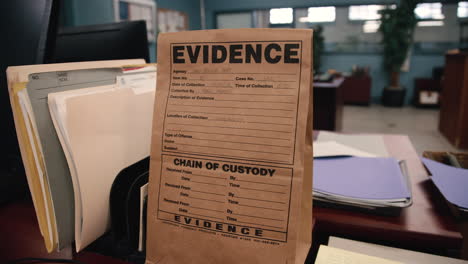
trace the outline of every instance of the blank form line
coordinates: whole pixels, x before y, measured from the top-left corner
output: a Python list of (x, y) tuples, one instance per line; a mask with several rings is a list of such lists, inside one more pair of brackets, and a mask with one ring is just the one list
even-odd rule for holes
[(219, 212), (224, 213), (224, 211), (220, 210), (211, 209), (207, 208), (197, 207), (193, 206), (189, 206), (189, 207), (197, 209), (211, 211), (215, 212)]
[(281, 192), (273, 191), (258, 189), (254, 188), (250, 188), (240, 187), (242, 189), (257, 191), (267, 192), (272, 193), (282, 194), (286, 194), (285, 192)]
[[(282, 88), (266, 87), (240, 87), (224, 86), (220, 86), (216, 85), (210, 86), (206, 85), (204, 86), (190, 86), (190, 89), (204, 88), (207, 87), (211, 88), (230, 89), (273, 89), (277, 90), (286, 89), (298, 89), (296, 88), (288, 88), (280, 87)], [(173, 88), (179, 88), (179, 86), (170, 86)]]
[(292, 133), (287, 131), (269, 130), (258, 129), (246, 128), (239, 128), (233, 127), (217, 126), (199, 125), (191, 124), (173, 123), (167, 123), (170, 125), (182, 125), (187, 126), (187, 125), (191, 126), (206, 127), (222, 128), (231, 129), (251, 130), (258, 131), (262, 131), (275, 132), (291, 134)]
[(187, 81), (221, 81), (225, 82), (236, 81), (233, 79), (187, 79)]
[(266, 202), (277, 203), (282, 204), (286, 204), (283, 202), (275, 201), (265, 200), (253, 198), (247, 197), (236, 196), (237, 198), (251, 200), (261, 201)]
[(216, 195), (221, 196), (225, 196), (224, 194), (220, 194), (216, 193), (208, 192), (196, 190), (191, 189), (190, 191), (201, 193), (208, 194)]
[(229, 100), (215, 99), (215, 101), (219, 101), (232, 102), (245, 102), (262, 103), (277, 103), (292, 104), (296, 104), (293, 102), (289, 102), (273, 101), (255, 101), (239, 100)]
[(176, 145), (182, 145), (191, 146), (202, 147), (209, 148), (222, 149), (233, 150), (247, 152), (253, 152), (262, 153), (273, 154), (289, 156), (291, 154), (285, 153), (270, 152), (262, 151), (248, 150), (242, 149), (228, 148), (207, 146), (202, 145), (186, 144), (179, 143)]
[(213, 183), (204, 182), (194, 181), (192, 180), (191, 182), (202, 184), (217, 186), (228, 187), (225, 185)]
[(195, 199), (214, 202), (220, 203), (224, 203), (224, 201), (222, 201), (207, 199), (201, 198), (190, 196), (190, 198)]
[(210, 139), (206, 139), (192, 138), (196, 140), (210, 141), (221, 142), (232, 143), (239, 144), (254, 145), (265, 146), (278, 147), (287, 148), (291, 148), (291, 146), (272, 145), (268, 144), (260, 144), (254, 143), (242, 142), (230, 141), (218, 140)]
[(277, 94), (259, 93), (252, 94), (250, 93), (197, 93), (195, 94), (206, 95), (251, 95), (268, 96), (293, 96), (295, 97), (297, 95), (289, 95)]
[(227, 72), (217, 72), (213, 73), (205, 72), (187, 72), (187, 74), (256, 74), (273, 75), (297, 75), (297, 73), (269, 73), (271, 72), (265, 73), (259, 72), (255, 73), (253, 72), (245, 73)]
[(238, 204), (239, 206), (248, 207), (255, 208), (264, 209), (276, 211), (283, 211), (285, 210), (273, 208), (264, 207), (256, 206), (248, 205)]
[(238, 89), (273, 89), (277, 90), (286, 89), (286, 90), (293, 89), (298, 89), (296, 88), (288, 87), (276, 88), (260, 87), (256, 87), (254, 88), (235, 88)]
[(288, 185), (279, 184), (267, 183), (253, 181), (241, 180), (237, 180), (236, 178), (236, 181), (244, 182), (253, 183), (262, 184), (269, 185), (278, 186), (282, 186), (284, 187)]
[(261, 122), (244, 121), (242, 120), (233, 120), (215, 119), (209, 119), (207, 120), (214, 121), (230, 122), (239, 123), (246, 123), (261, 124), (278, 125), (289, 126), (293, 126), (293, 124), (281, 124), (277, 123)]
[[(208, 86), (206, 85), (204, 86), (194, 86), (197, 88), (209, 87), (210, 88), (235, 88), (231, 86), (217, 85), (212, 85)], [(194, 87), (189, 87), (192, 88)]]
[(211, 176), (205, 175), (196, 174), (192, 174), (190, 175), (200, 177), (213, 178), (226, 180), (226, 178), (222, 177)]
[(261, 224), (249, 222), (243, 221), (238, 221), (236, 222), (247, 224), (252, 224), (262, 226), (276, 228), (280, 228), (282, 227), (267, 225)]
[(249, 109), (266, 110), (273, 110), (288, 111), (292, 112), (295, 111), (290, 109), (286, 109), (268, 108), (258, 108), (240, 107), (232, 107), (214, 106), (209, 106), (197, 105), (179, 104), (168, 104), (171, 105), (183, 106), (194, 107), (200, 107), (217, 108), (222, 108), (239, 109)]
[(288, 81), (284, 80), (254, 80), (252, 81), (257, 81), (272, 82), (297, 82), (296, 80), (292, 81), (293, 80), (286, 80)]
[(211, 216), (204, 215), (200, 214), (196, 214), (196, 213), (189, 212), (190, 214), (199, 216), (211, 218), (220, 220), (224, 220), (223, 218)]
[(290, 139), (283, 138), (267, 137), (252, 136), (235, 134), (219, 133), (205, 132), (199, 131), (183, 130), (171, 129), (167, 129), (170, 131), (186, 132), (193, 133), (211, 134), (218, 135), (222, 135), (235, 136), (244, 137), (257, 138), (270, 139), (283, 140), (290, 141)]
[(268, 117), (283, 118), (292, 119), (293, 117), (284, 116), (280, 116), (262, 115), (258, 115), (240, 114), (227, 113), (211, 112), (201, 112), (183, 111), (173, 111), (168, 114), (170, 114), (176, 112), (190, 113), (197, 114), (204, 114), (221, 115), (230, 115), (245, 116), (262, 117)]
[(243, 214), (231, 213), (234, 215), (243, 216), (255, 218), (269, 220), (278, 221), (282, 222), (285, 221), (281, 219), (269, 218), (256, 216)]

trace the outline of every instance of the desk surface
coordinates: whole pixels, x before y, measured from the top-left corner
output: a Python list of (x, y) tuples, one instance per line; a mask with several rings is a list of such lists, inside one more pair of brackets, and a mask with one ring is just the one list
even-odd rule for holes
[(413, 196), (413, 206), (403, 209), (402, 214), (396, 217), (378, 216), (355, 212), (333, 209), (314, 207), (313, 215), (316, 221), (316, 227), (323, 231), (344, 236), (351, 236), (358, 239), (387, 241), (400, 244), (405, 247), (421, 247), (455, 249), (461, 248), (462, 237), (453, 218), (433, 185), (428, 180), (427, 174), (418, 157), (408, 137), (403, 135), (385, 135), (384, 140), (390, 155), (398, 159), (403, 159), (407, 161)]
[[(371, 240), (383, 240), (395, 242), (407, 247), (415, 246), (433, 248), (460, 248), (462, 241), (462, 237), (444, 202), (440, 199), (440, 195), (428, 180), (426, 172), (419, 160), (419, 158), (407, 136), (393, 135), (385, 135), (384, 139), (390, 154), (397, 158), (407, 160), (413, 194), (414, 203), (411, 207), (404, 209), (400, 216), (396, 217), (376, 216), (368, 214), (348, 211), (314, 207), (314, 232), (327, 232), (331, 234), (346, 236), (351, 236), (357, 239)], [(31, 202), (18, 202), (0, 207), (0, 260), (28, 257), (66, 258), (71, 256), (71, 249), (49, 255), (45, 251), (43, 241), (38, 228), (34, 209)], [(91, 263), (125, 263), (114, 259), (84, 252), (75, 256), (76, 259)]]

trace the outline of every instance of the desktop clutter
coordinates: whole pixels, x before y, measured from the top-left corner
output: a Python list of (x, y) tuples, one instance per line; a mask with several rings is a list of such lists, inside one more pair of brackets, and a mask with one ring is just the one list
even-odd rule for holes
[[(312, 240), (312, 198), (315, 206), (357, 211), (394, 217), (413, 204), (412, 191), (405, 160), (398, 160), (390, 156), (382, 136), (361, 134), (353, 135), (321, 131), (313, 141), (312, 122), (311, 30), (283, 30), (247, 29), (161, 34), (158, 43), (158, 64), (148, 64), (142, 59), (21, 66), (7, 68), (8, 86), (21, 153), (40, 230), (48, 253), (72, 247), (76, 252), (89, 248), (100, 249), (116, 257), (140, 263), (155, 263), (164, 258), (169, 263), (205, 263), (208, 257), (212, 263), (256, 263), (266, 260), (270, 263), (302, 263), (306, 259)], [(468, 211), (468, 200), (463, 186), (467, 186), (466, 158), (450, 154), (448, 160), (461, 169), (447, 166), (438, 154), (426, 153), (421, 159), (430, 173), (430, 178), (454, 209), (464, 217)], [(375, 263), (403, 263), (405, 259), (384, 260), (392, 250), (336, 239), (319, 249), (316, 263), (353, 259)], [(373, 251), (382, 253), (366, 259), (364, 248)], [(238, 41), (240, 35), (250, 41)]]
[[(114, 189), (120, 188), (122, 192), (130, 192), (126, 186), (120, 186), (114, 180), (119, 173), (126, 173), (123, 169), (148, 157), (150, 148), (152, 116), (156, 85), (156, 65), (139, 60), (132, 60), (88, 62), (10, 67), (7, 71), (9, 90), (19, 144), (30, 190), (40, 229), (48, 252), (64, 249), (74, 243), (76, 251), (80, 251), (108, 231), (111, 223), (110, 216), (115, 215), (117, 210), (127, 210), (114, 207), (132, 207), (122, 203), (114, 204), (108, 200), (110, 195), (116, 196)], [(121, 232), (120, 223), (115, 223), (118, 239)], [(136, 196), (136, 190), (132, 190), (130, 197)], [(136, 184), (133, 179), (127, 183)], [(129, 224), (128, 220), (118, 220)], [(122, 211), (120, 215), (127, 215)]]
[(409, 181), (408, 174), (404, 160), (397, 160), (389, 156), (382, 136), (376, 135), (351, 135), (320, 131), (314, 145), (314, 182), (313, 189), (315, 205), (329, 207), (362, 211), (372, 213), (388, 215), (397, 215), (404, 208), (412, 205), (411, 185)]
[(160, 34), (158, 42), (158, 64), (147, 64), (143, 59), (35, 65), (9, 67), (7, 71), (9, 92), (20, 149), (39, 226), (47, 252), (53, 252), (71, 248), (73, 252), (93, 250), (137, 263), (155, 263), (164, 258), (169, 263), (206, 263), (206, 257), (213, 263), (256, 263), (267, 256), (271, 263), (304, 262), (310, 248), (312, 232), (312, 130), (312, 85), (312, 31), (249, 29)]

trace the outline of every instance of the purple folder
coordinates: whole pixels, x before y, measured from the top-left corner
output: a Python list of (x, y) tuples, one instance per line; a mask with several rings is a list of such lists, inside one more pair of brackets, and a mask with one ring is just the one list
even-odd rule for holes
[(314, 177), (313, 190), (353, 198), (371, 200), (396, 200), (410, 198), (410, 192), (406, 183), (406, 180), (401, 171), (398, 161), (393, 158), (374, 158), (352, 157), (345, 157), (341, 158), (314, 159)]
[(464, 169), (446, 165), (426, 158), (421, 158), (424, 164), (432, 175), (432, 179), (435, 184), (440, 191), (449, 202), (461, 208), (468, 209), (468, 169)]

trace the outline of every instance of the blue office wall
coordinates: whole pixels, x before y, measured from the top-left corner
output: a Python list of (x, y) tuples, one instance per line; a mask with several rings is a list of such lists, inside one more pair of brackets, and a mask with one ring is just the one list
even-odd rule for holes
[[(113, 4), (113, 0), (65, 0), (61, 10), (64, 12), (63, 25), (66, 26), (75, 26), (97, 24), (110, 23), (115, 22)], [(158, 8), (165, 8), (185, 12), (189, 18), (189, 28), (193, 30), (200, 29), (201, 20), (200, 19), (200, 2), (197, 0), (158, 0), (156, 2)], [(152, 62), (156, 61), (156, 46), (154, 42), (149, 45), (150, 54), (150, 58)]]
[(156, 0), (157, 5), (159, 8), (163, 8), (177, 10), (186, 13), (189, 17), (189, 28), (192, 30), (197, 30), (201, 29), (200, 6), (200, 0)]
[(313, 0), (315, 1), (307, 0), (205, 0), (206, 23), (207, 29), (211, 29), (215, 28), (215, 14), (218, 12), (237, 11), (241, 11), (259, 9), (279, 8), (284, 7), (292, 7), (296, 8), (318, 6), (327, 6), (336, 5), (334, 6), (347, 5), (372, 4), (396, 3), (400, 0)]
[[(285, 7), (303, 8), (315, 6), (344, 6), (366, 4), (387, 4), (394, 3), (398, 4), (401, 0), (316, 0), (312, 1), (308, 0), (234, 0), (205, 0), (206, 11), (206, 24), (208, 29), (212, 29), (216, 27), (216, 13), (221, 12), (251, 11), (257, 9), (265, 9)], [(353, 65), (366, 66), (370, 66), (372, 81), (372, 88), (371, 93), (372, 101), (379, 103), (383, 88), (388, 84), (387, 74), (383, 71), (381, 54), (375, 53), (345, 53), (336, 52), (332, 53), (326, 53), (323, 57), (321, 70), (334, 69), (341, 71), (350, 71)], [(410, 62), (410, 71), (406, 73), (401, 73), (401, 84), (407, 88), (406, 102), (409, 104), (413, 96), (414, 84), (414, 79), (421, 77), (431, 77), (433, 67), (444, 66), (444, 60), (443, 51), (438, 54), (412, 54)], [(437, 2), (449, 3), (453, 3), (457, 1), (442, 1)], [(432, 2), (424, 0), (423, 2)]]

